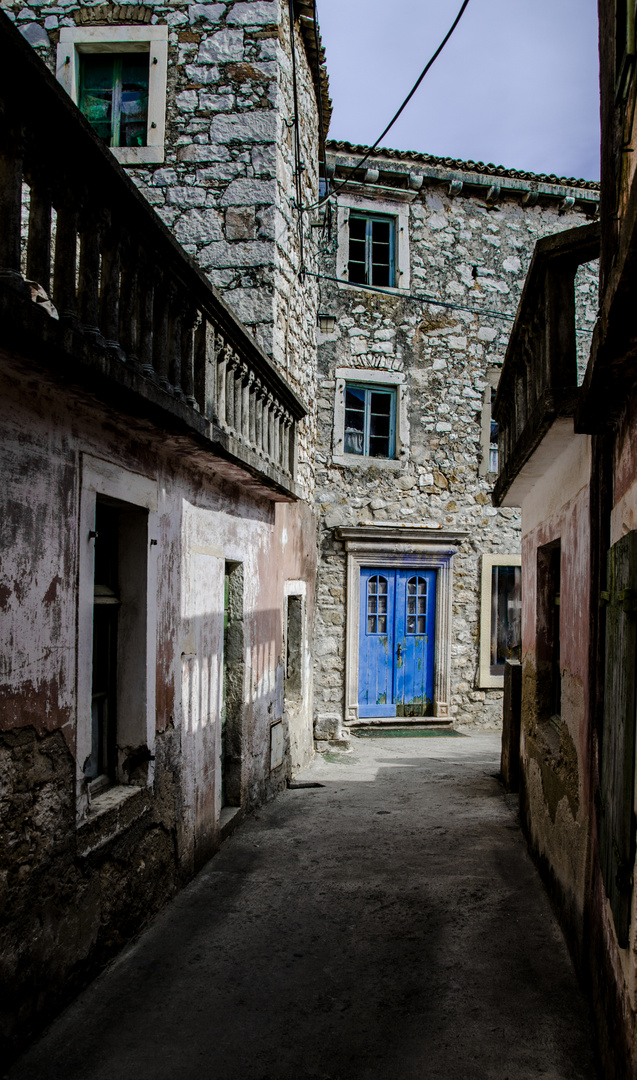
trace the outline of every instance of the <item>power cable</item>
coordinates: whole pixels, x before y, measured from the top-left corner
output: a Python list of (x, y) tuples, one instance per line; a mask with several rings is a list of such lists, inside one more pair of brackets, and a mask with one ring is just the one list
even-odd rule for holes
[[(386, 296), (422, 302), (448, 309), (465, 311), (478, 315), (514, 321), (517, 316), (507, 313), (494, 311), (489, 309), (477, 308), (439, 300), (425, 294), (419, 295), (400, 292), (389, 292), (385, 289), (371, 285), (356, 283), (355, 288), (372, 292)], [(336, 277), (315, 272), (306, 269), (307, 274), (318, 279), (330, 281), (342, 285), (348, 285), (348, 282)], [(576, 332), (594, 334), (593, 330), (585, 328), (576, 327)]]
[[(361, 168), (396, 122), (418, 89), (423, 80), (451, 37), (458, 25), (468, 5), (471, 0), (463, 0), (461, 7), (452, 25), (441, 43), (428, 62), (410, 91), (389, 123), (358, 163), (351, 167), (347, 172), (348, 176)], [(316, 203), (302, 209), (309, 210), (316, 209), (324, 204), (330, 196), (337, 194), (345, 185), (347, 177), (327, 195)]]

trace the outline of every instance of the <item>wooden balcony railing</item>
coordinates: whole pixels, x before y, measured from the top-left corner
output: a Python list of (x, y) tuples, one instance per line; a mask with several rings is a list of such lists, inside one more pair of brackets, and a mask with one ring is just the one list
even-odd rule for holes
[(501, 504), (513, 482), (557, 417), (574, 415), (578, 390), (576, 334), (575, 275), (580, 265), (598, 258), (600, 243), (599, 222), (544, 237), (537, 242), (509, 342), (494, 404), (494, 417), (498, 426), (499, 473), (493, 496), (496, 506)]
[(108, 394), (118, 385), (117, 403), (137, 413), (150, 410), (160, 424), (187, 431), (226, 463), (229, 475), (278, 499), (296, 498), (295, 465), (298, 425), (306, 413), (304, 405), (193, 261), (185, 253), (34, 52), (4, 14), (0, 15), (0, 343), (42, 363), (52, 363), (64, 377), (90, 381), (92, 391)]

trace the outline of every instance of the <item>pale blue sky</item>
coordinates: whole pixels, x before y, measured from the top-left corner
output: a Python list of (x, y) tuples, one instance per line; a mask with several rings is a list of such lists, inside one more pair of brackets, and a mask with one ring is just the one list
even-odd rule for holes
[[(472, 0), (457, 30), (383, 145), (395, 148), (490, 162), (526, 170), (593, 179), (599, 179), (599, 105), (596, 0)], [(391, 118), (455, 18), (462, 0), (317, 0), (334, 107), (330, 137), (368, 144), (374, 141)]]

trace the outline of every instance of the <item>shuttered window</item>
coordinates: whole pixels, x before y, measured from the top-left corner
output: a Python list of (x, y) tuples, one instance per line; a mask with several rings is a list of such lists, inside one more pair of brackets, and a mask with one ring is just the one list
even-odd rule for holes
[(599, 795), (599, 836), (601, 868), (606, 892), (610, 902), (619, 944), (624, 947), (628, 944), (635, 855), (635, 825), (634, 802), (636, 681), (637, 649), (637, 532), (633, 531), (620, 539), (609, 551), (607, 567), (607, 591), (601, 594), (606, 612), (604, 706), (601, 757), (601, 785)]

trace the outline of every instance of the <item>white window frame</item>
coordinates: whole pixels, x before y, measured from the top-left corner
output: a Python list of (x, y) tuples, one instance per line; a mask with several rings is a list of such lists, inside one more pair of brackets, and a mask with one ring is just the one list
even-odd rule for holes
[(494, 675), (490, 673), (491, 647), (491, 638), (492, 570), (494, 566), (508, 566), (517, 567), (521, 566), (521, 554), (482, 554), (481, 581), (479, 685), (480, 688), (497, 688), (502, 689), (504, 685), (504, 675)]
[(386, 216), (395, 219), (395, 243), (396, 287), (373, 286), (374, 291), (380, 290), (384, 292), (400, 294), (410, 289), (409, 214), (409, 205), (381, 199), (362, 198), (352, 194), (343, 194), (338, 196), (337, 223), (337, 271), (336, 275), (339, 280), (339, 288), (345, 287), (361, 291), (367, 291), (372, 287), (348, 282), (349, 246), (349, 218), (351, 209), (365, 214)]
[[(156, 721), (155, 694), (156, 666), (156, 574), (157, 547), (156, 542), (158, 522), (157, 507), (157, 482), (89, 454), (82, 454), (79, 525), (78, 636), (77, 659), (76, 808), (78, 826), (86, 821), (92, 805), (84, 772), (84, 764), (92, 752), (92, 664), (95, 552), (94, 536), (96, 500), (101, 495), (147, 511), (146, 560), (146, 581), (142, 583), (146, 595), (145, 654), (145, 675), (141, 697), (138, 685), (133, 695), (135, 715), (117, 715), (118, 733), (123, 729), (133, 742), (146, 745), (150, 756), (147, 773), (147, 785), (151, 787), (154, 777), (153, 767)], [(94, 799), (93, 808), (98, 809), (101, 800), (109, 809), (115, 799), (137, 792), (140, 785), (127, 785), (120, 782)], [(126, 687), (121, 687), (121, 696), (126, 698)]]
[[(334, 464), (352, 467), (361, 467), (368, 468), (373, 465), (382, 469), (397, 471), (404, 467), (409, 458), (409, 426), (407, 402), (407, 392), (404, 373), (378, 369), (370, 369), (358, 368), (336, 368), (335, 375), (333, 450), (332, 459)], [(371, 384), (396, 390), (395, 458), (368, 457), (344, 452), (345, 387), (348, 382), (362, 384)]]
[(122, 165), (138, 165), (160, 163), (164, 161), (168, 48), (168, 27), (164, 25), (150, 26), (113, 26), (61, 28), (57, 51), (56, 76), (76, 105), (79, 99), (79, 54), (84, 53), (118, 53), (148, 48), (149, 66), (149, 82), (147, 132), (147, 145), (143, 147), (111, 147), (112, 153)]

